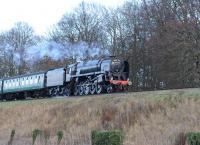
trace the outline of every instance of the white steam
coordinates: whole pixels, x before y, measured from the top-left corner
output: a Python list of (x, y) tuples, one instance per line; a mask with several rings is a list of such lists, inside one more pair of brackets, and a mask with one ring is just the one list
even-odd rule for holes
[(109, 55), (109, 53), (107, 49), (103, 49), (100, 45), (96, 44), (94, 44), (88, 45), (87, 43), (83, 42), (75, 43), (77, 44), (68, 43), (65, 45), (59, 44), (53, 41), (44, 41), (40, 43), (27, 49), (27, 59), (29, 60), (36, 61), (41, 59), (45, 56), (47, 56), (55, 60), (61, 60), (65, 58), (76, 58), (77, 60), (82, 59), (88, 57), (93, 57), (103, 55)]

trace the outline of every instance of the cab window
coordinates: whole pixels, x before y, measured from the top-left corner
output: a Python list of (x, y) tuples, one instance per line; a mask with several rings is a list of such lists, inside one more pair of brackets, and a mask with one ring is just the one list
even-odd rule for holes
[(70, 70), (72, 69), (68, 68), (66, 70), (66, 74), (70, 74)]

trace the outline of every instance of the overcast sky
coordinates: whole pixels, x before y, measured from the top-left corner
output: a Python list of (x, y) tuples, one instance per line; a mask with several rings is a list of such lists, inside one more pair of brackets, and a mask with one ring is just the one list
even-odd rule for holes
[[(0, 0), (0, 31), (4, 31), (10, 29), (14, 24), (15, 23), (19, 21), (24, 21), (29, 23), (34, 29), (38, 34), (45, 34), (50, 27), (54, 24), (57, 23), (64, 13), (71, 10), (77, 6), (83, 0)], [(115, 7), (123, 3), (126, 0), (85, 0), (83, 1), (90, 2), (95, 2), (99, 3), (108, 7)]]

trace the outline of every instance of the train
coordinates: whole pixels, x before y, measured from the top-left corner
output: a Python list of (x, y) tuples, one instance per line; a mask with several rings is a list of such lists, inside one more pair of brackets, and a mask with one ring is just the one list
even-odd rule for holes
[(113, 57), (107, 57), (109, 58), (104, 58), (93, 60), (77, 62), (66, 66), (61, 68), (56, 68), (41, 72), (5, 78), (0, 79), (0, 100), (12, 100), (17, 99), (22, 100), (28, 98), (34, 98), (62, 96), (77, 96), (90, 95), (105, 93), (110, 93), (120, 91), (126, 91), (128, 87), (132, 84), (129, 80), (129, 65), (128, 61), (127, 61)]

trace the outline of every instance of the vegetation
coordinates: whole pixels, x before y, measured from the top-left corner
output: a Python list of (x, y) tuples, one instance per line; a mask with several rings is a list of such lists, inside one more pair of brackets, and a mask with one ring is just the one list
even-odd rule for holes
[[(103, 130), (107, 131), (114, 130), (121, 130), (124, 136), (123, 145), (136, 145), (140, 144), (147, 145), (163, 144), (172, 145), (180, 145), (178, 143), (184, 141), (184, 136), (181, 134), (185, 134), (188, 132), (199, 132), (200, 130), (199, 122), (200, 110), (200, 89), (185, 89), (183, 90), (174, 90), (154, 91), (127, 93), (110, 94), (91, 96), (66, 98), (60, 99), (47, 99), (4, 102), (0, 102), (0, 144), (5, 145), (8, 141), (10, 137), (10, 131), (14, 128), (16, 132), (13, 144), (27, 145), (32, 143), (32, 131), (38, 128), (40, 130), (49, 135), (47, 145), (54, 145), (58, 143), (57, 131), (63, 131), (63, 136), (60, 145), (66, 144), (69, 145), (91, 145), (91, 131), (96, 130)], [(45, 145), (45, 139), (40, 137), (35, 140), (35, 145)]]
[(186, 137), (187, 135), (187, 139), (188, 145), (199, 145), (200, 143), (200, 133), (196, 133), (192, 132), (191, 133), (187, 133)]
[(32, 133), (32, 145), (34, 145), (36, 140), (39, 134), (40, 136), (42, 132), (42, 131), (38, 129), (34, 129)]
[(60, 145), (61, 141), (63, 137), (63, 131), (58, 131), (57, 133), (57, 137), (58, 141), (57, 139), (57, 145)]
[(14, 129), (11, 131), (10, 140), (8, 141), (8, 145), (12, 145), (15, 134), (15, 130)]
[(119, 131), (102, 131), (104, 132), (96, 131), (92, 131), (91, 135), (92, 145), (122, 145), (123, 143), (123, 136), (121, 132)]

